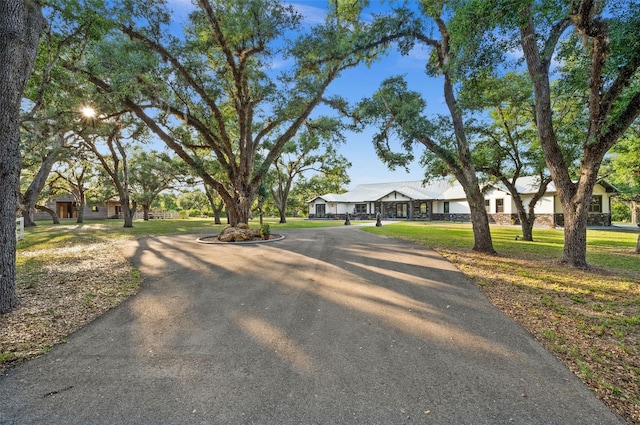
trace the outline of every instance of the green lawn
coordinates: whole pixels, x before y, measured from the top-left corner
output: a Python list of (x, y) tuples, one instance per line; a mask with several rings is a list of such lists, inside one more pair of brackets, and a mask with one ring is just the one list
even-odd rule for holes
[[(473, 237), (470, 224), (431, 222), (427, 223), (415, 222), (404, 222), (378, 227), (365, 228), (369, 232), (411, 240), (434, 248), (449, 249), (467, 249), (473, 247)], [(515, 238), (521, 235), (520, 228), (516, 226), (492, 226), (491, 231), (494, 247), (498, 252), (500, 256), (520, 258), (524, 257), (534, 260), (545, 260), (559, 259), (562, 254), (564, 239), (564, 232), (560, 229), (533, 229), (534, 243)], [(607, 266), (634, 272), (640, 272), (640, 258), (634, 251), (637, 242), (638, 232), (624, 228), (619, 230), (588, 230), (587, 235), (588, 250), (587, 255), (587, 261), (593, 266)]]
[[(61, 225), (54, 225), (47, 221), (37, 222), (38, 226), (25, 229), (25, 239), (18, 243), (18, 251), (26, 249), (35, 249), (47, 247), (66, 246), (82, 243), (89, 243), (97, 240), (119, 238), (127, 239), (145, 236), (188, 233), (199, 234), (217, 234), (225, 225), (215, 225), (213, 218), (190, 218), (188, 219), (169, 219), (144, 221), (136, 220), (133, 228), (123, 228), (123, 221), (114, 219), (102, 220), (86, 220), (83, 224), (78, 224), (73, 220), (61, 220)], [(287, 223), (281, 225), (278, 218), (264, 218), (264, 221), (270, 223), (272, 231), (276, 233), (278, 229), (299, 228), (315, 228), (337, 226), (344, 226), (344, 220), (310, 220), (299, 218), (287, 218)], [(249, 222), (250, 227), (259, 227), (259, 222), (257, 218)], [(352, 224), (358, 224), (354, 220)], [(227, 222), (223, 218), (223, 223)]]

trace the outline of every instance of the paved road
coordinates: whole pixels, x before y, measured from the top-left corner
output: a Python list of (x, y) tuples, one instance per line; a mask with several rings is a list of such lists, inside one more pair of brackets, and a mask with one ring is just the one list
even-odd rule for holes
[(122, 248), (146, 278), (142, 292), (69, 338), (69, 343), (54, 348), (49, 354), (14, 369), (0, 379), (0, 424), (408, 424), (612, 424), (621, 422), (576, 379), (520, 327), (491, 305), (473, 284), (436, 253), (422, 246), (365, 233), (354, 226), (319, 230), (290, 230), (283, 241), (254, 245), (201, 245), (191, 236), (156, 237), (128, 243)]

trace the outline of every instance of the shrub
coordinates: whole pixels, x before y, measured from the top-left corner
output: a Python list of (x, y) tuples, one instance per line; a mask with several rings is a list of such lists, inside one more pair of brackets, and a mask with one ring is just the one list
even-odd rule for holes
[(617, 201), (612, 201), (611, 207), (612, 217), (612, 221), (619, 222), (629, 222), (631, 219), (631, 211), (629, 205), (623, 202)]

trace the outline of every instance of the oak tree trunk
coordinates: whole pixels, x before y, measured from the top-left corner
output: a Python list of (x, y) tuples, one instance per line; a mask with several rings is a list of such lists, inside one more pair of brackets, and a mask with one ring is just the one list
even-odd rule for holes
[(571, 267), (582, 268), (588, 268), (588, 264), (586, 260), (586, 250), (587, 216), (588, 210), (581, 203), (571, 202), (562, 202), (564, 219), (564, 247), (561, 262)]
[(522, 239), (526, 241), (533, 241), (533, 228), (535, 221), (535, 215), (530, 215), (525, 212), (518, 210), (517, 214), (520, 221), (522, 234)]
[(289, 194), (291, 189), (291, 185), (293, 178), (289, 178), (284, 184), (281, 182), (278, 183), (277, 188), (271, 188), (270, 191), (275, 204), (278, 210), (280, 219), (279, 223), (283, 224), (286, 223), (286, 211), (288, 200)]
[(474, 245), (472, 249), (475, 251), (491, 254), (495, 254), (495, 250), (492, 243), (492, 239), (490, 231), (488, 216), (485, 207), (484, 197), (477, 184), (475, 185), (466, 185), (465, 190), (467, 197), (469, 203), (473, 234), (474, 234)]
[(236, 189), (232, 198), (227, 199), (223, 196), (228, 216), (229, 223), (233, 226), (236, 227), (238, 223), (248, 223), (251, 217), (251, 207), (255, 199), (258, 185), (252, 186), (243, 184), (244, 182), (235, 185)]
[(134, 203), (132, 207), (131, 202), (129, 196), (121, 196), (122, 202), (121, 202), (124, 219), (124, 223), (123, 228), (130, 228), (134, 227), (133, 224), (133, 219), (135, 211), (138, 206)]
[(221, 199), (220, 202), (216, 203), (214, 195), (214, 190), (209, 187), (211, 186), (205, 185), (205, 193), (213, 212), (214, 216), (214, 224), (221, 224), (221, 213), (224, 206), (224, 203)]
[(56, 136), (56, 144), (43, 160), (36, 174), (27, 189), (21, 197), (21, 204), (22, 214), (25, 221), (25, 227), (37, 226), (32, 217), (37, 202), (54, 165), (59, 159), (63, 144), (61, 135)]
[(81, 190), (78, 195), (77, 200), (77, 210), (78, 214), (77, 218), (76, 223), (80, 224), (84, 222), (84, 213), (86, 202), (86, 197), (85, 192)]
[(59, 218), (55, 211), (43, 205), (36, 205), (35, 208), (37, 210), (48, 213), (51, 217), (53, 222), (53, 224), (60, 224)]
[(20, 135), (19, 131), (20, 107), (23, 91), (34, 64), (40, 34), (45, 24), (40, 5), (36, 1), (22, 0), (1, 0), (0, 5), (0, 216), (0, 314), (9, 311), (17, 305), (16, 286), (16, 215), (18, 203), (18, 194), (20, 170)]
[(529, 214), (528, 214), (521, 197), (519, 193), (512, 190), (512, 188), (508, 188), (512, 191), (512, 195), (519, 221), (520, 221), (522, 234), (522, 239), (526, 241), (533, 241), (533, 227), (535, 220), (535, 215), (534, 210), (531, 204), (529, 206)]

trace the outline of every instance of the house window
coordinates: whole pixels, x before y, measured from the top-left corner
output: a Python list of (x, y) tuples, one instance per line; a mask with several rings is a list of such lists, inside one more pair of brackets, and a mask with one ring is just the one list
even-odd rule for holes
[(428, 208), (427, 203), (424, 202), (420, 204), (420, 213), (423, 214), (427, 214), (428, 210)]
[(450, 212), (449, 203), (449, 201), (445, 201), (443, 204), (444, 209), (444, 213), (447, 214)]
[(488, 214), (490, 211), (490, 201), (489, 199), (485, 199), (485, 209)]
[(366, 214), (367, 210), (367, 204), (355, 204), (355, 208), (354, 210), (355, 214)]
[(504, 199), (496, 199), (496, 213), (504, 213)]
[(92, 212), (99, 212), (99, 207), (97, 205), (93, 205), (91, 209)]
[(593, 194), (591, 203), (589, 208), (589, 212), (594, 213), (602, 213), (602, 195), (594, 195)]

